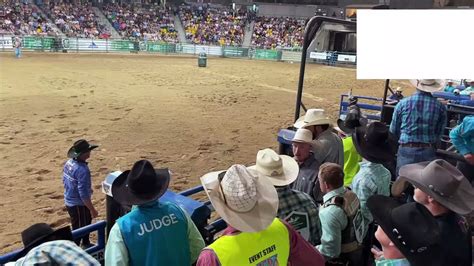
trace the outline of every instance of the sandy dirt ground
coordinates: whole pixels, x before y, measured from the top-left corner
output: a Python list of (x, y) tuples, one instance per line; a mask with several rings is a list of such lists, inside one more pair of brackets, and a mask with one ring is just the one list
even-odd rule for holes
[[(63, 203), (62, 167), (66, 159), (66, 152), (75, 140), (85, 138), (101, 146), (92, 152), (89, 162), (93, 180), (93, 201), (99, 211), (100, 219), (105, 219), (105, 197), (100, 191), (100, 184), (108, 172), (129, 169), (137, 159), (148, 159), (157, 167), (169, 167), (173, 173), (171, 190), (178, 191), (198, 185), (200, 176), (209, 171), (224, 169), (235, 163), (252, 164), (259, 149), (268, 147), (277, 148), (276, 135), (279, 129), (289, 126), (293, 119), (299, 64), (232, 59), (210, 58), (207, 68), (197, 68), (197, 58), (133, 55), (82, 55), (26, 53), (21, 60), (14, 59), (12, 54), (0, 54), (0, 218), (0, 252), (4, 253), (21, 247), (20, 232), (33, 223), (44, 222), (57, 226), (69, 224), (69, 219)], [(356, 81), (356, 69), (308, 65), (303, 100), (306, 106), (326, 109), (330, 117), (335, 120), (338, 114), (339, 95), (352, 88), (355, 94), (382, 97), (384, 81)], [(395, 85), (409, 86), (406, 81), (397, 81)]]

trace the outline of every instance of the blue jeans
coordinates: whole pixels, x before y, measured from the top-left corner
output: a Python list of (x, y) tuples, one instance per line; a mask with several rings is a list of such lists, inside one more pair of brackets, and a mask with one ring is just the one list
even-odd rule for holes
[(21, 48), (15, 48), (15, 56), (18, 58), (22, 57), (21, 56)]
[(398, 150), (397, 159), (396, 173), (398, 178), (399, 169), (403, 166), (409, 164), (417, 163), (427, 161), (431, 161), (436, 159), (436, 149), (431, 147), (427, 148), (411, 147), (404, 147), (400, 146)]

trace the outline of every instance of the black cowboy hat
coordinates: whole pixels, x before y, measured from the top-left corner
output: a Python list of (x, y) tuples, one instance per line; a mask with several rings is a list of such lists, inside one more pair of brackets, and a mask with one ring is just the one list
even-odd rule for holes
[(403, 204), (392, 198), (380, 195), (373, 195), (367, 200), (367, 205), (375, 220), (393, 243), (406, 258), (412, 266), (441, 266), (442, 262), (440, 258), (442, 253), (441, 245), (441, 234), (439, 226), (436, 220), (425, 206), (415, 202)]
[(131, 170), (125, 171), (116, 178), (112, 185), (112, 194), (114, 199), (120, 203), (126, 205), (140, 205), (157, 199), (165, 193), (169, 185), (170, 177), (169, 169), (154, 169), (151, 163), (146, 160), (140, 160), (134, 164)]
[(340, 130), (341, 129), (344, 133), (348, 134), (352, 134), (357, 127), (363, 126), (367, 125), (368, 122), (366, 118), (362, 117), (360, 109), (357, 105), (352, 105), (354, 106), (350, 106), (347, 114), (344, 120), (340, 119), (337, 120), (337, 124)]
[(15, 257), (14, 260), (17, 260), (23, 257), (32, 249), (46, 242), (56, 240), (73, 240), (72, 235), (71, 228), (68, 226), (60, 228), (55, 230), (49, 225), (45, 223), (38, 223), (31, 226), (26, 229), (21, 233), (22, 241), (24, 245), (24, 249), (19, 252)]
[(98, 145), (94, 145), (89, 143), (87, 140), (81, 139), (77, 141), (73, 144), (73, 145), (69, 150), (67, 154), (68, 157), (71, 158), (76, 158), (81, 155), (81, 154), (92, 150), (98, 147)]
[(385, 123), (379, 122), (372, 122), (370, 124), (356, 128), (356, 129), (352, 135), (353, 139), (354, 145), (358, 153), (365, 159), (371, 162), (376, 163), (383, 163), (388, 162), (394, 159), (397, 151), (397, 142), (395, 138), (389, 131)]

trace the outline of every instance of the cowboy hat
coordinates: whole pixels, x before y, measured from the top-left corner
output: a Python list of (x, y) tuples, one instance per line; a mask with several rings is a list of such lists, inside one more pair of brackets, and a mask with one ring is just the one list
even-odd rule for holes
[(312, 144), (312, 137), (313, 135), (311, 131), (307, 129), (303, 128), (298, 128), (292, 140), (293, 141), (291, 142)]
[(398, 87), (394, 90), (397, 92), (403, 92), (403, 89), (400, 87)]
[(14, 260), (24, 257), (30, 250), (46, 242), (54, 240), (73, 240), (70, 226), (66, 226), (55, 230), (49, 225), (45, 223), (38, 223), (31, 226), (26, 229), (21, 233), (22, 241), (25, 247), (16, 255)]
[(337, 123), (338, 127), (346, 134), (352, 134), (357, 127), (364, 126), (367, 124), (367, 119), (363, 117), (362, 117), (359, 106), (351, 106), (343, 121), (340, 117), (337, 121)]
[(371, 162), (376, 163), (382, 163), (390, 161), (394, 159), (396, 154), (397, 146), (397, 142), (393, 136), (389, 131), (385, 123), (381, 122), (373, 122), (365, 126), (357, 127), (354, 133), (352, 134), (354, 145), (358, 153), (365, 159)]
[(381, 195), (373, 195), (367, 200), (367, 205), (375, 220), (392, 242), (406, 258), (412, 266), (424, 266), (428, 265), (433, 266), (441, 265), (441, 261), (439, 257), (442, 250), (440, 246), (441, 238), (440, 229), (435, 219), (427, 209), (422, 205), (415, 202), (403, 204), (392, 198)]
[(118, 202), (125, 205), (139, 205), (156, 200), (165, 193), (169, 185), (170, 177), (170, 173), (168, 169), (154, 169), (151, 163), (146, 160), (136, 161), (131, 170), (127, 170), (118, 176), (112, 184), (112, 194), (114, 199)]
[(436, 92), (442, 90), (445, 86), (445, 80), (439, 79), (417, 79), (413, 80), (410, 80), (410, 82), (413, 86), (419, 90), (431, 93), (432, 92)]
[(219, 215), (230, 225), (240, 231), (245, 232), (257, 232), (263, 230), (269, 226), (275, 218), (277, 214), (279, 198), (276, 190), (269, 179), (264, 176), (259, 176), (257, 172), (242, 165), (233, 165), (226, 171), (211, 172), (201, 177), (201, 182), (213, 206)]
[(285, 155), (279, 155), (271, 149), (267, 149), (262, 150), (258, 151), (256, 159), (256, 165), (250, 166), (249, 169), (256, 170), (259, 175), (263, 175), (270, 179), (270, 180), (274, 186), (284, 186), (288, 185), (292, 183), (297, 179), (299, 171), (299, 166), (297, 162), (292, 157)]
[(73, 144), (73, 145), (68, 151), (67, 156), (70, 158), (76, 158), (82, 154), (86, 152), (90, 151), (98, 147), (98, 145), (94, 145), (89, 143), (87, 140), (81, 139), (77, 141)]
[(326, 117), (323, 109), (308, 109), (305, 115), (301, 117), (294, 123), (294, 127), (298, 128), (302, 128), (310, 126), (330, 124), (331, 123), (328, 117)]
[(399, 171), (399, 177), (392, 187), (392, 192), (398, 193), (406, 188), (406, 182), (409, 182), (433, 198), (442, 205), (451, 210), (462, 215), (468, 214), (474, 210), (474, 190), (469, 182), (458, 169), (443, 159), (438, 159), (430, 162), (424, 162), (402, 166)]

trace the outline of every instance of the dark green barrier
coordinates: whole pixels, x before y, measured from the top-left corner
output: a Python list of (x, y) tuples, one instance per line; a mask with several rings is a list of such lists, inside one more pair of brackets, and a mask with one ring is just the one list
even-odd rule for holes
[(223, 48), (223, 56), (226, 57), (248, 57), (248, 48), (244, 48), (227, 46)]
[(134, 42), (126, 40), (113, 40), (115, 41), (111, 41), (111, 45), (110, 50), (113, 51), (132, 51), (136, 50), (136, 48)]
[(256, 49), (254, 58), (256, 59), (271, 60), (280, 60), (281, 58), (281, 51), (274, 50)]
[(51, 49), (53, 45), (54, 41), (54, 38), (48, 37), (24, 37), (23, 40), (23, 47), (24, 49), (43, 50)]
[(175, 44), (161, 43), (155, 42), (157, 43), (147, 42), (147, 46), (146, 50), (149, 52), (171, 53), (175, 53), (176, 51), (176, 46)]

